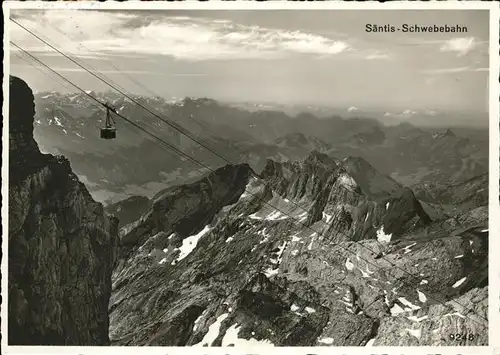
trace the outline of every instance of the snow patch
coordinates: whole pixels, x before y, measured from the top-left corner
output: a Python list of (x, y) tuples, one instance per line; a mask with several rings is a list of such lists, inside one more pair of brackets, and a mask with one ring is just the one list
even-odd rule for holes
[(257, 212), (254, 213), (248, 216), (250, 219), (262, 220), (263, 218), (256, 216), (256, 214)]
[(231, 237), (227, 238), (225, 242), (228, 243), (230, 243), (233, 239), (234, 241), (234, 237), (232, 235)]
[(308, 212), (303, 212), (303, 213), (297, 216), (299, 222), (302, 222), (306, 220), (308, 216)]
[(270, 268), (267, 268), (264, 272), (265, 275), (269, 278), (273, 276), (278, 274), (279, 270), (279, 268), (274, 269)]
[(385, 243), (389, 243), (391, 240), (392, 234), (385, 234), (383, 225), (378, 231), (377, 229), (377, 238), (379, 242)]
[(405, 308), (405, 312), (407, 310), (409, 311), (414, 310), (418, 310), (422, 308), (414, 305), (403, 297), (399, 297), (398, 299), (402, 304), (406, 306)]
[(183, 240), (183, 245), (179, 248), (180, 252), (179, 256), (172, 262), (172, 265), (180, 261), (186, 257), (195, 249), (198, 242), (203, 236), (209, 232), (212, 228), (207, 225), (203, 229), (203, 230), (196, 234), (188, 237)]
[(418, 243), (414, 243), (412, 244), (411, 244), (405, 247), (404, 250), (405, 251), (404, 254), (406, 254), (410, 252), (411, 250), (410, 248)]
[(399, 314), (404, 312), (404, 311), (398, 304), (394, 304), (394, 305), (390, 310), (392, 316), (395, 316)]
[(54, 119), (56, 123), (56, 125), (63, 127), (63, 126), (59, 118), (58, 117), (54, 117)]
[(419, 290), (417, 288), (417, 291), (419, 299), (420, 302), (425, 303), (427, 300), (427, 298), (424, 293), (423, 293)]
[(466, 277), (463, 278), (459, 280), (454, 284), (452, 286), (453, 288), (457, 288), (458, 287), (464, 283), (466, 279)]
[(230, 328), (228, 328), (222, 340), (222, 346), (228, 346), (232, 345), (236, 347), (255, 346), (275, 346), (268, 340), (258, 340), (254, 338), (247, 339), (239, 338), (238, 337), (239, 332), (240, 328), (237, 324), (233, 324)]
[(201, 320), (206, 312), (206, 311), (207, 310), (203, 311), (201, 315), (195, 320), (193, 327), (193, 332), (195, 332), (198, 328), (198, 324)]
[(269, 239), (270, 235), (268, 234), (266, 234), (266, 229), (268, 228), (264, 228), (263, 230), (257, 232), (258, 235), (260, 235), (264, 236), (264, 240), (263, 238), (259, 243), (260, 244), (266, 243)]
[(350, 271), (352, 271), (354, 269), (354, 265), (350, 260), (349, 258), (348, 258), (345, 263), (346, 268)]
[(365, 278), (369, 278), (370, 276), (370, 274), (364, 271), (360, 268), (357, 269), (363, 274), (361, 275)]
[(199, 347), (206, 345), (211, 346), (213, 342), (218, 337), (221, 324), (228, 316), (230, 314), (226, 313), (218, 317), (215, 322), (211, 325), (210, 324), (209, 329), (208, 331), (203, 338), (201, 342), (197, 343), (192, 346)]
[(423, 279), (420, 283), (420, 285), (422, 285), (428, 284), (428, 281), (424, 279), (424, 281)]
[(306, 307), (305, 309), (308, 313), (312, 314), (310, 313), (315, 313), (316, 311), (316, 310), (310, 307)]
[(369, 347), (373, 346), (374, 342), (375, 342), (375, 338), (370, 339), (366, 344), (365, 347)]
[(453, 258), (457, 259), (463, 258), (463, 256), (465, 255), (461, 254), (463, 255), (458, 255)]
[(326, 212), (322, 212), (322, 215), (323, 219), (326, 219), (326, 223), (329, 223), (331, 220), (333, 216), (325, 213)]
[(419, 329), (406, 329), (408, 328), (404, 329), (410, 334), (418, 339), (420, 339), (421, 335), (421, 330)]
[(317, 234), (315, 231), (311, 236), (312, 239), (311, 240), (310, 244), (308, 246), (308, 250), (312, 250), (313, 243), (315, 238), (317, 235)]
[(451, 316), (457, 316), (461, 318), (464, 318), (465, 320), (466, 317), (460, 313), (459, 312), (455, 312), (453, 313), (446, 314), (442, 317)]
[(287, 216), (283, 215), (282, 214), (280, 211), (276, 211), (272, 213), (267, 217), (266, 216), (266, 220), (280, 220), (288, 218)]
[(330, 345), (333, 344), (334, 340), (333, 338), (328, 337), (326, 338), (318, 339), (318, 342), (324, 344)]
[(350, 176), (347, 174), (344, 173), (339, 176), (339, 181), (341, 185), (342, 186), (350, 190), (354, 190), (357, 186), (357, 184), (355, 180)]

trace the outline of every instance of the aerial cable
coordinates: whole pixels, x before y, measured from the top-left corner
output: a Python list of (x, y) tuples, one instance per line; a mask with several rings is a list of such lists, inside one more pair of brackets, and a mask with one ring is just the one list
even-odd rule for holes
[[(153, 134), (144, 129), (119, 113), (118, 116), (142, 130), (153, 137), (159, 140), (169, 147), (174, 151), (179, 154), (207, 169), (212, 172), (216, 172), (208, 166), (192, 157), (188, 154), (178, 149), (174, 146)], [(105, 107), (106, 105), (60, 74), (16, 44), (12, 42), (9, 42), (41, 64), (48, 68), (59, 76), (85, 94)], [(295, 218), (289, 214), (265, 201), (253, 193), (247, 192), (249, 194), (261, 200), (265, 204), (269, 206), (273, 209), (295, 220)], [(402, 271), (406, 274), (415, 279), (419, 279), (419, 278), (388, 260), (383, 255), (382, 258), (392, 266)], [(374, 254), (376, 254), (376, 252), (357, 241), (351, 241)], [(298, 222), (306, 228), (320, 235), (321, 233), (307, 225), (299, 220)], [(359, 256), (348, 248), (337, 243), (335, 245), (357, 256)], [(365, 259), (362, 259), (367, 263), (378, 269), (382, 269), (377, 265)], [(433, 299), (444, 306), (447, 307), (444, 303), (430, 296), (429, 298)], [(334, 224), (329, 224), (321, 220), (324, 226), (330, 227)], [(446, 296), (443, 292), (430, 289), (434, 292)], [(258, 179), (263, 181), (264, 180), (252, 171), (252, 175), (255, 175)], [(455, 303), (465, 308), (467, 308), (454, 300), (448, 301)], [(337, 230), (335, 231), (348, 238), (350, 237)], [(55, 48), (57, 52), (66, 57), (66, 55)], [(413, 283), (407, 283), (400, 281), (404, 284), (414, 286)], [(477, 316), (487, 321), (487, 319), (476, 313)], [(307, 212), (307, 210), (292, 202), (295, 205)], [(485, 326), (480, 323), (472, 319), (471, 320), (484, 327)], [(90, 73), (94, 76), (100, 79), (98, 76), (91, 72)], [(35, 37), (40, 38), (39, 37), (33, 34)], [(108, 82), (107, 84), (113, 87)], [(27, 30), (28, 32), (32, 33), (31, 31)], [(88, 71), (87, 69), (83, 68), (84, 70)], [(69, 59), (73, 61), (70, 57)], [(139, 103), (138, 105), (142, 107)]]
[[(131, 81), (136, 85), (154, 97), (162, 97), (158, 93), (152, 90), (138, 80), (137, 80), (114, 64), (111, 60), (105, 58), (109, 65)], [(71, 42), (75, 43), (79, 48), (83, 48), (89, 52), (96, 53), (95, 51), (91, 51), (88, 47), (81, 43), (77, 43), (68, 35), (59, 29), (55, 26), (50, 25), (49, 23), (44, 23), (48, 26), (54, 30), (61, 35), (67, 38)], [(100, 74), (100, 76), (105, 78), (119, 88), (126, 92), (126, 90), (101, 72), (100, 72), (87, 63), (85, 63), (87, 66)], [(205, 123), (200, 121), (194, 117), (191, 117), (191, 120), (199, 124), (205, 130), (209, 132), (214, 134), (210, 128), (211, 127), (207, 127)], [(250, 135), (248, 141), (253, 144), (260, 144), (263, 142), (257, 140)], [(232, 149), (243, 155), (247, 153), (239, 148), (233, 146)], [(158, 110), (150, 105), (144, 104), (144, 105), (155, 111)], [(80, 64), (84, 65), (82, 60), (80, 60)], [(129, 96), (132, 93), (128, 92)]]
[[(45, 72), (40, 66), (36, 66), (31, 63), (25, 58), (24, 58), (17, 53), (12, 53), (16, 56), (27, 63), (29, 65), (41, 72), (43, 74), (49, 77), (54, 78), (60, 82), (66, 88), (70, 87), (67, 82), (60, 77), (55, 75), (53, 71), (50, 71), (45, 68)], [(144, 131), (141, 129), (139, 129), (132, 125), (128, 126), (123, 126), (138, 134), (144, 136), (144, 138), (158, 147), (163, 151), (172, 154), (172, 151), (169, 149), (165, 149), (165, 146), (160, 144), (157, 139), (153, 139), (148, 135), (144, 135)], [(100, 102), (96, 103), (94, 99), (93, 101), (89, 101), (90, 105), (99, 109), (103, 109)], [(63, 113), (76, 121), (76, 118), (66, 112)], [(73, 83), (70, 85), (74, 87)], [(30, 57), (33, 59), (33, 56)], [(23, 54), (27, 55), (26, 53)]]
[[(184, 157), (192, 161), (209, 169), (209, 167), (198, 161), (171, 144), (162, 139), (154, 134), (148, 131), (142, 127), (126, 117), (118, 113), (114, 113), (119, 117), (141, 130), (150, 136), (158, 140), (168, 147)], [(22, 51), (36, 61), (41, 64), (48, 68), (52, 71), (62, 79), (74, 86), (85, 94), (90, 98), (95, 101), (99, 104), (106, 109), (106, 104), (102, 102), (93, 96), (88, 93), (80, 87), (73, 83), (68, 79), (63, 76), (59, 73), (55, 71), (37, 58), (33, 56), (14, 42), (10, 41), (10, 43)]]
[[(172, 148), (176, 152), (186, 157), (190, 160), (194, 162), (203, 166), (213, 172), (211, 168), (193, 158), (187, 154), (179, 150), (175, 147), (164, 141), (160, 138), (144, 130), (144, 131), (160, 140)], [(405, 270), (383, 257), (381, 258), (388, 262), (388, 263), (407, 274), (413, 278), (418, 279), (418, 278), (406, 270)], [(83, 92), (104, 106), (104, 104), (68, 80), (58, 73), (56, 73), (60, 76)], [(271, 205), (266, 201), (262, 201), (268, 205), (272, 208), (294, 219), (292, 216), (275, 207)], [(363, 248), (373, 253), (376, 252), (355, 240), (354, 242), (359, 245)], [(299, 221), (299, 223), (303, 225), (314, 232), (319, 234), (319, 232)], [(122, 115), (118, 115), (123, 119), (133, 124), (138, 127), (140, 127)], [(364, 260), (366, 262), (377, 268), (381, 268), (379, 266), (368, 261)], [(346, 248), (341, 245), (337, 244), (337, 245), (349, 252), (355, 254), (347, 248)], [(330, 224), (320, 221), (325, 225), (329, 227), (331, 226)], [(339, 231), (336, 232), (347, 237), (349, 237)], [(46, 66), (46, 65), (37, 59), (38, 62)], [(459, 304), (458, 302), (452, 300), (449, 302), (453, 302)], [(20, 47), (11, 42), (13, 44), (18, 48), (21, 49)], [(299, 206), (303, 210), (307, 212), (306, 210)], [(444, 304), (437, 300), (439, 303)], [(91, 73), (92, 74), (97, 77), (95, 74)], [(441, 293), (439, 290), (437, 293)], [(259, 179), (261, 178), (257, 176)], [(463, 305), (460, 306), (464, 307)]]
[[(223, 160), (227, 163), (233, 165), (233, 163), (215, 151), (211, 148), (201, 143), (196, 139), (194, 138), (183, 128), (176, 123), (163, 118), (143, 105), (139, 102), (133, 98), (129, 96), (120, 89), (114, 88), (118, 92), (132, 101), (136, 104), (174, 129), (183, 134), (194, 142), (198, 144), (206, 149)], [(96, 74), (86, 68), (79, 63), (75, 60), (54, 46), (49, 43), (29, 29), (22, 25), (14, 19), (10, 18), (10, 20), (22, 28), (36, 38), (63, 56), (86, 71), (93, 76), (105, 83), (111, 87), (114, 87), (107, 80), (103, 79)]]

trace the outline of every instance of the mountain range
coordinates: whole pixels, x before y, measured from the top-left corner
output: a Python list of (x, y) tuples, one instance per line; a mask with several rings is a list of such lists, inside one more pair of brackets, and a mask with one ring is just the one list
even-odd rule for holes
[[(212, 155), (209, 168), (194, 170), (188, 161), (174, 159), (138, 134), (120, 128), (117, 142), (100, 141), (97, 136), (103, 113), (88, 110), (80, 96), (60, 100), (57, 93), (34, 96), (26, 83), (17, 77), (10, 80), (9, 155), (9, 339), (10, 345), (247, 346), (391, 346), (488, 345), (488, 206), (487, 139), (477, 132), (463, 137), (454, 129), (432, 132), (406, 124), (388, 127), (370, 119), (318, 119), (305, 114), (292, 119), (282, 112), (250, 112), (205, 99), (159, 104), (176, 120), (199, 126), (199, 138), (237, 159), (232, 164)], [(153, 131), (166, 136), (200, 159), (211, 157), (161, 124)], [(152, 182), (163, 173), (177, 174), (178, 180), (151, 186), (152, 193), (143, 197), (130, 187)], [(100, 188), (125, 193), (127, 198), (103, 205), (92, 198)], [(129, 113), (133, 118), (151, 125), (156, 121)], [(134, 109), (132, 104), (123, 102), (122, 112)], [(53, 150), (67, 157), (43, 153)], [(186, 114), (192, 114), (197, 123), (191, 123)], [(450, 334), (468, 334), (458, 340)], [(152, 97), (147, 105), (163, 100)]]
[[(133, 195), (143, 195), (150, 197), (159, 189), (176, 184), (193, 181), (206, 172), (206, 168), (215, 169), (228, 164), (248, 163), (256, 172), (263, 169), (268, 158), (277, 161), (291, 161), (304, 159), (313, 149), (338, 158), (346, 156), (358, 156), (368, 161), (378, 170), (409, 186), (423, 182), (460, 183), (488, 171), (488, 131), (469, 128), (458, 128), (437, 130), (419, 128), (408, 123), (387, 126), (375, 119), (358, 117), (342, 118), (338, 116), (318, 117), (307, 111), (291, 116), (283, 111), (261, 110), (256, 111), (245, 106), (238, 107), (203, 98), (198, 99), (188, 98), (174, 102), (155, 97), (132, 96), (130, 100), (111, 93), (94, 93), (100, 101), (111, 103), (122, 115), (198, 160), (202, 164), (196, 164), (170, 151), (143, 132), (116, 116), (118, 137), (111, 142), (100, 140), (97, 130), (104, 125), (104, 111), (85, 94), (64, 94), (54, 92), (36, 94), (35, 136), (43, 151), (68, 157), (75, 171), (87, 185), (94, 197), (103, 202), (114, 202)], [(188, 130), (194, 140), (179, 132)], [(150, 112), (138, 106), (136, 101), (148, 108)]]
[(481, 327), (485, 326), (487, 290), (487, 203), (483, 202), (432, 219), (412, 190), (379, 173), (364, 160), (353, 157), (338, 161), (316, 151), (301, 162), (281, 163), (270, 160), (261, 174), (257, 176), (247, 164), (220, 168), (199, 181), (165, 190), (137, 212), (137, 220), (122, 227), (120, 233), (122, 247), (118, 264), (113, 273), (113, 291), (110, 303), (110, 338), (113, 345), (209, 346), (254, 344), (272, 346), (454, 345), (448, 334), (463, 333), (478, 335), (474, 341), (463, 341), (461, 345), (486, 343)]

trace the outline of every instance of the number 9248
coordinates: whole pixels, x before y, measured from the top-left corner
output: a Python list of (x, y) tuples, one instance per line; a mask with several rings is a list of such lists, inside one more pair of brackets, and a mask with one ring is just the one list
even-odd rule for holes
[(450, 334), (449, 336), (450, 340), (459, 341), (463, 341), (467, 340), (472, 341), (477, 337), (473, 334)]

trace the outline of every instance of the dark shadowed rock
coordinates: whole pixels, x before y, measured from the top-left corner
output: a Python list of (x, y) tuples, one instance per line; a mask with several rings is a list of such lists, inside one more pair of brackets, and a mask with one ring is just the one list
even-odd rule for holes
[(106, 212), (115, 216), (119, 219), (120, 223), (120, 227), (135, 221), (144, 213), (145, 213), (150, 206), (150, 201), (147, 197), (141, 196), (133, 196), (128, 198), (109, 205), (104, 208)]
[(400, 190), (402, 186), (394, 180), (388, 176), (380, 173), (364, 159), (359, 157), (349, 157), (344, 159), (343, 164), (346, 170), (357, 182), (364, 193), (370, 196), (377, 197), (390, 195)]
[(116, 250), (118, 221), (114, 217), (108, 218), (105, 214), (102, 205), (94, 201), (85, 187), (72, 172), (69, 162), (63, 157), (41, 154), (33, 137), (34, 104), (32, 91), (25, 82), (13, 76), (10, 80), (9, 135), (10, 144), (9, 175), (9, 302), (8, 306), (9, 328), (9, 344), (15, 345), (109, 345), (108, 327), (109, 321), (107, 309), (111, 290), (111, 274), (114, 264)]

